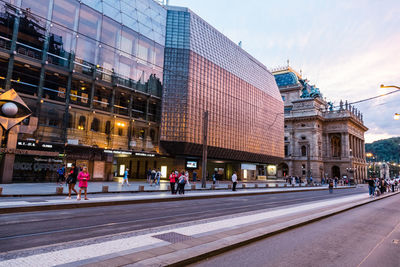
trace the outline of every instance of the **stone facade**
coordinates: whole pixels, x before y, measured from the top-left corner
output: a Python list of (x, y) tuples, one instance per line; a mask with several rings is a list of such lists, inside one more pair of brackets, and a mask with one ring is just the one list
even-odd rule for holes
[(347, 177), (361, 183), (367, 176), (367, 166), (365, 158), (365, 151), (364, 134), (368, 129), (363, 122), (362, 114), (349, 104), (341, 102), (339, 106), (335, 107), (324, 99), (318, 89), (312, 86), (290, 67), (273, 71), (284, 102), (285, 110), (285, 157), (284, 162), (278, 166), (278, 176), (296, 176), (306, 178), (311, 176), (314, 181), (319, 181), (323, 178), (334, 177), (342, 178)]

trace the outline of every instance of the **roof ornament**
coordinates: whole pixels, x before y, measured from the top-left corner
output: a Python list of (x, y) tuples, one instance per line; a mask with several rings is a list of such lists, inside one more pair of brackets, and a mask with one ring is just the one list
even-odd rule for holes
[(340, 100), (340, 110), (343, 110), (343, 102), (344, 101)]
[(328, 103), (329, 111), (333, 111), (333, 104), (330, 100)]
[(348, 110), (348, 106), (349, 106), (347, 99), (345, 102), (345, 109)]

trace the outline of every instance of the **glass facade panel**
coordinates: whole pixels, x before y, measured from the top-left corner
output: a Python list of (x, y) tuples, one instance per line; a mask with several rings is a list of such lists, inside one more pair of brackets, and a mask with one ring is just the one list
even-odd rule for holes
[(54, 73), (46, 70), (45, 75), (45, 81), (43, 91), (43, 97), (46, 99), (56, 100), (58, 101), (65, 102), (66, 96), (67, 81), (67, 77), (58, 73)]
[(106, 17), (103, 17), (103, 21), (101, 35), (101, 42), (110, 46), (114, 48), (119, 47), (121, 32), (121, 25), (110, 19)]
[(70, 102), (77, 105), (84, 106), (88, 107), (90, 105), (91, 99), (90, 100), (91, 83), (81, 80), (79, 80), (73, 79), (71, 89)]
[(101, 14), (100, 14), (92, 9), (84, 5), (81, 5), (79, 21), (79, 29), (78, 27), (79, 34), (83, 35), (90, 38), (94, 40), (99, 40), (100, 29), (101, 27), (102, 18)]
[(77, 19), (79, 16), (79, 3), (75, 1), (65, 0), (54, 0), (54, 6), (53, 10), (52, 21), (66, 28), (71, 29), (75, 29), (75, 24), (77, 23)]
[(37, 95), (39, 82), (40, 73), (40, 69), (20, 62), (15, 62), (14, 65), (11, 82), (11, 87), (18, 92), (31, 95)]

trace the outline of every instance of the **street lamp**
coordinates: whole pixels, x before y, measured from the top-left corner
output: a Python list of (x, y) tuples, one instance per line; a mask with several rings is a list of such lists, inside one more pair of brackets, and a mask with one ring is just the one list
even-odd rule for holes
[(381, 84), (380, 88), (395, 88), (400, 90), (400, 87), (399, 86), (389, 85), (391, 86), (386, 86), (382, 84)]
[(399, 120), (400, 118), (400, 114), (399, 113), (395, 113), (394, 118), (393, 116), (394, 120)]

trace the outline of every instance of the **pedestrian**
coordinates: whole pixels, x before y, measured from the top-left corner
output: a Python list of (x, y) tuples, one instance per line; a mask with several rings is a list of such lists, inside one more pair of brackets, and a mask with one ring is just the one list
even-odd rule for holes
[(57, 171), (58, 174), (57, 183), (59, 186), (63, 186), (61, 185), (63, 184), (65, 180), (65, 176), (66, 172), (65, 165), (62, 165)]
[(337, 187), (338, 181), (338, 177), (335, 177), (334, 180), (334, 185), (336, 189)]
[(236, 191), (237, 179), (236, 171), (234, 171), (232, 175), (232, 179), (231, 177), (233, 185), (232, 186), (232, 191)]
[(81, 200), (81, 193), (83, 189), (85, 196), (84, 200), (89, 200), (87, 197), (87, 192), (88, 182), (90, 179), (90, 175), (86, 166), (84, 166), (78, 176), (79, 186), (80, 187), (78, 197), (77, 195), (77, 200)]
[(68, 184), (68, 188), (69, 190), (68, 197), (65, 199), (71, 199), (71, 194), (73, 190), (78, 196), (78, 192), (75, 189), (75, 185), (77, 181), (77, 177), (79, 172), (77, 168), (74, 162), (71, 167), (70, 172), (66, 181), (66, 184)]
[(160, 183), (161, 173), (159, 169), (157, 169), (156, 174), (156, 178), (155, 176), (156, 182), (157, 183), (155, 184), (160, 185)]
[(170, 182), (170, 186), (171, 194), (176, 194), (175, 188), (176, 178), (175, 171), (171, 171), (171, 173), (169, 177)]
[(372, 179), (366, 179), (364, 180), (368, 183), (369, 189), (369, 195), (370, 197), (374, 197), (375, 195), (375, 181)]
[(129, 170), (127, 167), (124, 173), (122, 186), (124, 186), (124, 185), (126, 181), (127, 186), (130, 186), (128, 179)]
[(216, 184), (217, 176), (217, 171), (215, 171), (212, 176), (212, 180), (214, 185)]
[(147, 183), (150, 183), (151, 179), (151, 172), (152, 174), (150, 167), (147, 172)]
[(329, 189), (329, 193), (332, 194), (333, 193), (333, 189), (334, 183), (332, 179), (329, 179), (329, 183), (328, 187)]
[(192, 180), (193, 178), (193, 183), (196, 184), (197, 180), (197, 172), (194, 170), (192, 174), (193, 175)]
[(180, 177), (179, 175), (178, 184), (178, 189), (179, 195), (184, 195), (184, 188), (186, 184), (187, 180), (187, 176), (186, 178), (185, 173), (186, 172), (182, 171)]
[(152, 185), (155, 181), (156, 172), (154, 168), (151, 172), (151, 176), (150, 185), (151, 187)]

